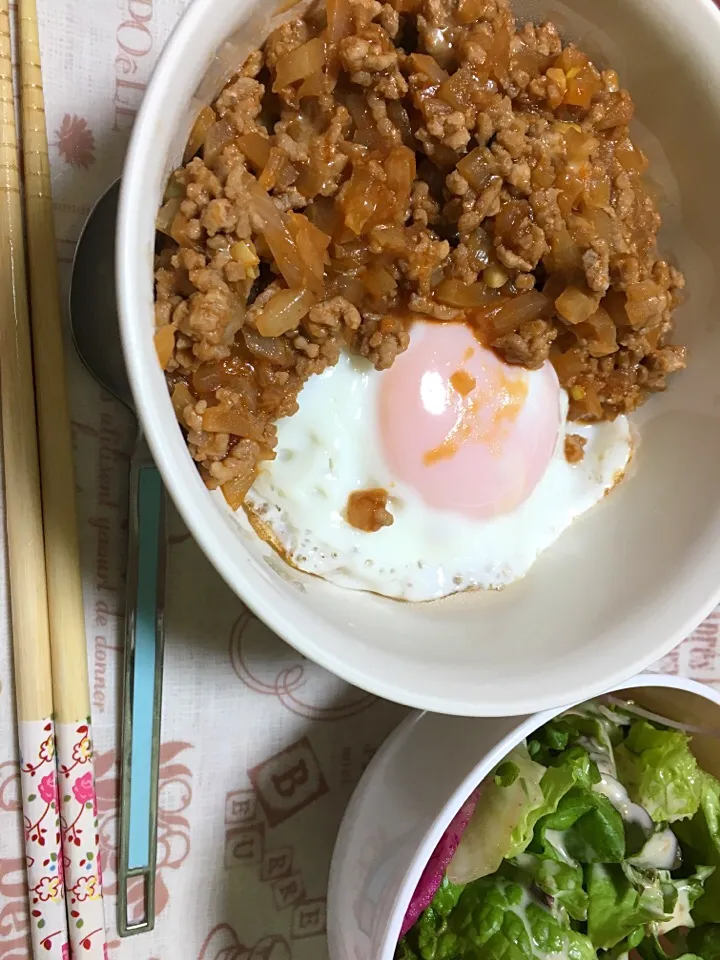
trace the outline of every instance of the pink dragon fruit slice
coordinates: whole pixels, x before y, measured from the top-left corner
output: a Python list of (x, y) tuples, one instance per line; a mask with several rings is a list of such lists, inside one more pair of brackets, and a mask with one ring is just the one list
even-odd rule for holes
[(401, 930), (401, 938), (408, 932), (423, 912), (430, 904), (441, 884), (446, 871), (474, 812), (480, 793), (479, 787), (462, 806), (439, 841), (424, 870), (408, 906)]

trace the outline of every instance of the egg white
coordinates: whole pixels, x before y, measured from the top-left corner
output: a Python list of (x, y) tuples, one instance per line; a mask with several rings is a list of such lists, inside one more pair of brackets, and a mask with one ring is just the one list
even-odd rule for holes
[[(311, 379), (300, 393), (298, 413), (278, 422), (277, 459), (264, 464), (247, 498), (247, 509), (260, 520), (280, 551), (294, 566), (346, 588), (365, 590), (406, 601), (426, 601), (473, 588), (499, 589), (524, 576), (535, 561), (577, 517), (593, 507), (621, 477), (633, 452), (630, 428), (626, 417), (594, 425), (567, 423), (567, 395), (560, 390), (562, 428), (556, 449), (546, 473), (529, 498), (511, 513), (483, 522), (453, 512), (429, 507), (414, 490), (391, 476), (383, 458), (376, 420), (377, 393), (382, 375), (361, 359), (344, 354), (336, 366)], [(392, 500), (388, 506), (395, 523), (372, 533), (357, 530), (343, 518), (349, 494), (378, 486), (387, 490)], [(587, 439), (583, 461), (571, 466), (564, 457), (565, 434), (578, 434)]]

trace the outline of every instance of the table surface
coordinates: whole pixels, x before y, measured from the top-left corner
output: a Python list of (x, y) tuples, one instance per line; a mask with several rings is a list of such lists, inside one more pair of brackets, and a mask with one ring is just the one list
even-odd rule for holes
[[(97, 784), (107, 918), (111, 960), (323, 960), (327, 955), (324, 935), (327, 874), (337, 828), (352, 790), (368, 760), (406, 711), (346, 685), (288, 648), (246, 610), (210, 566), (176, 516), (171, 511), (164, 712), (162, 737), (156, 930), (121, 942), (114, 928), (118, 715), (121, 650), (118, 630), (124, 605), (127, 470), (134, 425), (128, 413), (94, 384), (70, 349), (68, 354), (77, 474)], [(129, 131), (155, 60), (186, 2), (175, 0), (38, 0), (59, 256), (65, 290), (77, 236), (93, 202), (119, 174)], [(0, 550), (0, 960), (30, 960), (26, 907), (14, 718), (6, 561)], [(655, 669), (720, 685), (719, 611)]]

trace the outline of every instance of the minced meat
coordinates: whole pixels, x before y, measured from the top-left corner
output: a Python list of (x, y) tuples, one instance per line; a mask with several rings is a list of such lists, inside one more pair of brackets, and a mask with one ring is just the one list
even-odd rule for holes
[[(275, 419), (293, 414), (302, 385), (349, 349), (385, 370), (409, 344), (413, 318), (465, 322), (507, 362), (535, 370), (550, 359), (569, 395), (571, 420), (597, 421), (632, 411), (685, 365), (685, 350), (669, 341), (685, 278), (655, 251), (660, 218), (643, 176), (648, 161), (628, 134), (634, 106), (613, 69), (599, 69), (573, 44), (564, 45), (553, 24), (517, 24), (507, 0), (334, 0), (328, 14), (322, 5), (280, 27), (244, 62), (214, 103), (202, 111), (191, 134), (184, 165), (172, 177), (158, 220), (160, 240), (156, 269), (156, 344), (179, 422), (207, 486), (221, 488), (232, 507), (240, 506), (263, 460), (275, 458)], [(568, 460), (582, 457), (580, 438), (570, 437)]]

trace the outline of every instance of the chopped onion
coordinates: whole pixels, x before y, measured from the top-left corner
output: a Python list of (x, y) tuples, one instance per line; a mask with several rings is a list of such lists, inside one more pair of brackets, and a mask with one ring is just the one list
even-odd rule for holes
[(351, 12), (349, 0), (327, 0), (327, 9), (328, 35), (331, 42), (336, 43), (338, 42), (349, 34), (351, 25)]
[(250, 132), (237, 138), (237, 145), (247, 159), (257, 172), (261, 172), (265, 167), (268, 161), (273, 140), (272, 138), (264, 137), (260, 134), (256, 132)]
[(628, 285), (625, 309), (631, 326), (635, 329), (655, 325), (661, 318), (667, 307), (667, 296), (654, 280), (646, 280)]
[(324, 277), (324, 268), (328, 261), (327, 251), (331, 238), (310, 221), (303, 214), (291, 213), (288, 216), (288, 226), (307, 269), (315, 279), (314, 287), (322, 292)]
[(585, 370), (586, 364), (582, 350), (576, 346), (563, 353), (552, 353), (550, 358), (553, 366), (557, 374), (561, 386), (566, 387), (572, 379), (576, 377)]
[(647, 169), (648, 163), (647, 158), (642, 151), (634, 146), (629, 139), (618, 146), (615, 151), (615, 155), (617, 159), (626, 171), (642, 173)]
[(419, 53), (412, 53), (409, 58), (414, 70), (425, 75), (431, 81), (435, 84), (439, 85), (448, 79), (448, 75), (431, 55)]
[(369, 147), (379, 143), (380, 139), (367, 103), (365, 97), (355, 93), (349, 93), (345, 99), (346, 106), (355, 126), (354, 141)]
[(245, 362), (237, 355), (221, 361), (208, 361), (201, 364), (192, 375), (192, 387), (196, 394), (202, 397), (206, 397), (222, 387), (228, 387), (236, 392), (240, 392), (247, 383), (248, 370)]
[(177, 197), (173, 197), (163, 204), (158, 213), (156, 220), (156, 229), (162, 233), (170, 237), (172, 236), (172, 226), (176, 216), (180, 210), (181, 200)]
[[(484, 311), (484, 320), (488, 327), (491, 340), (495, 340), (504, 336), (515, 332), (523, 323), (536, 320), (550, 315), (552, 311), (552, 303), (539, 291), (533, 290), (506, 300), (497, 308)], [(483, 324), (482, 316), (479, 321), (482, 328)]]
[(178, 211), (173, 220), (170, 230), (170, 235), (180, 247), (196, 249), (198, 242), (190, 237), (188, 231), (190, 221), (182, 212)]
[(403, 142), (410, 149), (415, 150), (417, 143), (407, 110), (400, 101), (392, 100), (386, 102), (388, 116), (393, 123), (400, 131)]
[(446, 279), (441, 282), (434, 291), (435, 299), (451, 306), (463, 308), (472, 308), (485, 307), (497, 301), (497, 294), (489, 289), (485, 283), (481, 282), (466, 284), (454, 279)]
[(339, 273), (332, 282), (332, 287), (335, 294), (343, 297), (353, 304), (358, 305), (361, 303), (364, 297), (365, 289), (361, 280), (357, 277), (351, 275)]
[(282, 337), (265, 337), (246, 325), (242, 332), (248, 350), (255, 358), (270, 361), (273, 365), (286, 368), (292, 366), (294, 361), (293, 354), (288, 341)]
[(587, 109), (590, 107), (594, 95), (598, 92), (598, 88), (590, 81), (579, 77), (568, 79), (567, 89), (564, 100), (565, 104), (569, 106), (575, 106)]
[(234, 511), (241, 507), (245, 499), (247, 493), (254, 482), (257, 474), (255, 470), (250, 473), (242, 475), (223, 484), (221, 488), (225, 499), (229, 506)]
[(671, 729), (679, 730), (688, 734), (720, 738), (720, 728), (710, 728), (674, 721), (646, 709), (630, 701), (624, 700), (610, 694), (604, 698), (615, 706), (629, 713), (659, 724)]
[(183, 164), (187, 164), (198, 152), (205, 143), (207, 133), (212, 125), (216, 122), (217, 118), (214, 111), (210, 106), (206, 106), (201, 111), (194, 124), (188, 140), (183, 159)]
[(367, 271), (364, 275), (363, 280), (366, 289), (374, 298), (381, 299), (394, 296), (397, 291), (397, 283), (387, 269), (382, 266), (375, 266)]
[(586, 67), (590, 61), (586, 54), (579, 50), (575, 45), (571, 43), (563, 49), (562, 53), (557, 58), (553, 66), (562, 70), (567, 74), (574, 69)]
[(480, 20), (484, 20), (487, 14), (487, 0), (460, 0), (456, 15), (458, 21), (463, 24), (471, 24)]
[(293, 49), (279, 59), (275, 68), (275, 79), (272, 90), (276, 92), (285, 88), (298, 81), (303, 80), (321, 71), (325, 65), (326, 61), (325, 40), (321, 37), (315, 37), (300, 46)]
[(548, 268), (551, 273), (558, 272), (570, 274), (577, 270), (581, 270), (583, 266), (581, 251), (568, 230), (564, 229), (560, 231), (551, 238), (550, 243), (551, 250), (550, 255), (546, 255)]
[(407, 251), (407, 239), (403, 228), (396, 224), (378, 224), (372, 228), (372, 240), (376, 243), (386, 252), (394, 254), (401, 254)]
[(300, 192), (305, 196), (309, 198), (317, 197), (322, 190), (326, 182), (326, 178), (322, 171), (307, 164), (299, 164), (299, 175), (295, 185)]
[(608, 107), (603, 118), (597, 122), (596, 127), (599, 131), (609, 130), (617, 127), (628, 126), (634, 115), (634, 104), (628, 93), (624, 91), (620, 91), (609, 95), (611, 102)]
[(162, 369), (166, 370), (173, 354), (175, 343), (175, 330), (170, 324), (166, 324), (156, 331), (154, 338), (154, 343), (159, 363)]
[(561, 317), (568, 323), (574, 325), (588, 320), (598, 310), (598, 297), (589, 295), (578, 288), (570, 285), (555, 301), (556, 308)]
[(234, 126), (227, 119), (222, 119), (211, 125), (208, 129), (205, 138), (203, 150), (203, 156), (204, 162), (208, 165), (214, 162), (222, 151), (235, 137), (237, 132)]
[(578, 167), (585, 163), (597, 149), (599, 145), (599, 141), (589, 134), (584, 132), (574, 124), (562, 123), (562, 131), (565, 142), (568, 160), (573, 166)]
[(579, 323), (572, 328), (574, 332), (588, 341), (588, 351), (592, 357), (599, 358), (617, 352), (616, 329), (615, 324), (607, 311), (600, 307), (587, 321)]
[(298, 98), (313, 97), (317, 97), (330, 92), (334, 87), (334, 83), (330, 87), (328, 78), (322, 70), (317, 72), (304, 79), (298, 90)]
[(486, 69), (490, 68), (494, 76), (499, 80), (503, 80), (506, 75), (510, 65), (511, 32), (504, 22), (501, 27), (495, 31), (492, 42), (487, 52), (488, 56), (483, 66)]
[(581, 419), (598, 420), (602, 418), (602, 405), (596, 389), (591, 383), (584, 382), (572, 386), (569, 391), (571, 400), (570, 419)]
[(308, 268), (288, 227), (288, 220), (275, 205), (269, 195), (252, 176), (247, 175), (245, 183), (251, 198), (252, 207), (258, 222), (258, 229), (265, 241), (279, 270), (289, 287), (301, 288), (306, 285), (313, 287), (318, 293), (322, 292), (315, 276)]
[(297, 171), (284, 152), (276, 147), (271, 147), (269, 154), (268, 161), (258, 179), (259, 186), (268, 191), (275, 188), (281, 191), (287, 189), (297, 178)]
[(354, 169), (346, 192), (342, 201), (345, 222), (349, 229), (357, 236), (361, 235), (366, 226), (375, 213), (378, 206), (378, 182), (372, 175), (367, 167), (356, 165)]
[(458, 162), (457, 170), (476, 192), (482, 191), (488, 184), (497, 171), (494, 165), (488, 162), (486, 148), (477, 147)]
[(184, 410), (189, 405), (194, 404), (194, 399), (186, 382), (182, 380), (175, 384), (171, 397), (171, 401), (177, 419), (182, 423)]
[(395, 196), (395, 212), (404, 218), (405, 211), (407, 207), (416, 173), (416, 164), (414, 152), (404, 145), (396, 144), (391, 149), (383, 165), (387, 177), (386, 184)]
[(493, 250), (493, 243), (489, 236), (483, 228), (478, 227), (469, 237), (464, 243), (468, 251), (468, 266), (478, 272), (484, 269), (490, 263), (490, 255)]
[(333, 237), (337, 231), (341, 222), (341, 217), (332, 198), (320, 197), (309, 203), (305, 210), (305, 214), (310, 221), (320, 230), (329, 237)]
[(212, 433), (224, 433), (261, 442), (264, 438), (264, 427), (248, 410), (240, 407), (233, 407), (221, 404), (207, 408), (202, 417), (203, 430)]
[(258, 332), (264, 337), (278, 337), (296, 328), (301, 319), (307, 314), (316, 301), (315, 295), (306, 287), (296, 288), (282, 290), (275, 294), (264, 307), (256, 322)]

